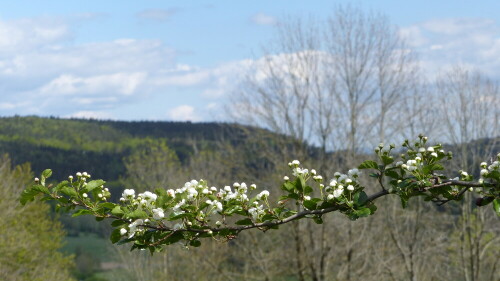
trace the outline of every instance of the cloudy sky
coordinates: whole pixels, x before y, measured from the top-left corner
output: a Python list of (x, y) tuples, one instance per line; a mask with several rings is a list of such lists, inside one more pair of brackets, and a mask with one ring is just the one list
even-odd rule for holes
[(355, 3), (364, 9), (379, 12), (386, 15), (392, 23), (399, 26), (413, 48), (418, 51), (423, 66), (434, 72), (444, 67), (458, 63), (476, 68), (495, 78), (500, 77), (500, 0), (462, 0), (418, 1), (384, 0), (334, 1), (330, 0), (314, 1), (275, 0), (271, 1), (164, 1), (154, 0), (140, 1), (132, 0), (108, 1), (80, 0), (14, 1), (0, 0), (0, 116), (31, 115), (128, 120), (181, 120), (202, 121), (225, 120), (224, 106), (246, 67), (259, 58), (262, 45), (272, 40), (274, 28), (285, 15), (326, 18), (337, 4)]

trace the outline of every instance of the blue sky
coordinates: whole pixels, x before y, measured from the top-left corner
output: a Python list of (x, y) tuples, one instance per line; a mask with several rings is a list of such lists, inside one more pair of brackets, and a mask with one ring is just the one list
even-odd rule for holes
[(386, 15), (393, 24), (397, 25), (412, 47), (416, 50), (427, 73), (436, 73), (448, 66), (458, 63), (479, 69), (494, 78), (500, 78), (500, 0), (466, 1), (453, 0), (431, 1), (293, 1), (289, 0), (255, 1), (57, 1), (12, 1), (0, 0), (0, 116), (33, 115), (68, 117), (87, 117), (126, 120), (182, 120), (203, 121), (226, 120), (224, 106), (237, 85), (246, 67), (261, 56), (261, 46), (272, 40), (275, 26), (285, 15), (323, 18), (331, 14), (335, 5), (353, 3), (366, 10), (372, 10)]

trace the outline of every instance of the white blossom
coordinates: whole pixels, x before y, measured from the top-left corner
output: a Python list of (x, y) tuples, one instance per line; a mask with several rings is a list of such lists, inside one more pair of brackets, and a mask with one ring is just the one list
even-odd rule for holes
[(358, 169), (354, 168), (355, 169), (350, 169), (348, 172), (349, 176), (354, 177), (356, 177), (360, 175), (360, 171)]
[(121, 228), (120, 231), (120, 233), (122, 236), (126, 234), (127, 233), (127, 229), (123, 228)]
[(133, 189), (125, 189), (122, 194), (122, 197), (126, 199), (133, 199), (135, 196), (135, 190)]
[(222, 212), (223, 208), (223, 206), (221, 202), (217, 201), (216, 200), (215, 204), (217, 211)]
[(139, 225), (141, 225), (143, 224), (143, 220), (142, 219), (138, 219), (136, 220), (127, 226), (129, 226), (129, 231), (130, 235), (129, 238), (132, 238), (136, 233), (137, 232), (141, 230), (139, 229), (137, 229)]
[(265, 198), (269, 197), (269, 193), (270, 195), (269, 191), (265, 190), (264, 190), (257, 195), (257, 199), (260, 200), (263, 198)]
[(334, 197), (336, 198), (341, 196), (343, 192), (343, 189), (335, 189), (333, 193), (333, 197)]
[(164, 210), (161, 208), (154, 208), (156, 209), (152, 209), (153, 215), (153, 219), (158, 220), (164, 218)]

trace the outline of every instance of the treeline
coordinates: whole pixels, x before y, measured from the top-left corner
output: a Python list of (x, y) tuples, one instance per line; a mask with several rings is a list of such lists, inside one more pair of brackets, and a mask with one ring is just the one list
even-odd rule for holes
[(151, 139), (164, 140), (169, 147), (174, 150), (181, 163), (186, 163), (192, 155), (204, 150), (214, 150), (219, 143), (224, 143), (234, 147), (247, 145), (248, 136), (272, 139), (271, 133), (265, 130), (233, 124), (176, 122), (157, 122), (145, 121), (133, 122), (72, 119), (43, 118), (34, 116), (26, 117), (0, 117), (0, 153), (6, 153), (10, 155), (14, 164), (31, 163), (33, 170), (38, 173), (50, 166), (54, 171), (54, 178), (60, 180), (77, 171), (86, 171), (97, 177), (106, 179), (110, 181), (117, 181), (125, 171), (123, 159), (148, 143)]

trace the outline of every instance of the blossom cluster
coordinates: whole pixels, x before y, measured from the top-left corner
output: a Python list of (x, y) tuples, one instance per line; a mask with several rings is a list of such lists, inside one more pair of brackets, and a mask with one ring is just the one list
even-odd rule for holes
[[(412, 144), (407, 140), (402, 144), (403, 147), (407, 147), (408, 149), (406, 153), (401, 155), (402, 161), (397, 161), (394, 165), (415, 176), (420, 179), (426, 173), (422, 170), (424, 166), (432, 165), (436, 163), (440, 160), (446, 157), (451, 160), (451, 152), (446, 152), (442, 149), (442, 145), (438, 144), (433, 146), (426, 146), (427, 137), (421, 137)], [(439, 168), (435, 165), (434, 169), (429, 169), (432, 170)]]
[(348, 174), (342, 174), (337, 171), (334, 175), (334, 179), (331, 180), (329, 184), (325, 189), (325, 195), (328, 200), (332, 200), (338, 198), (342, 196), (346, 196), (346, 192), (349, 195), (356, 191), (361, 188), (358, 181), (361, 173), (358, 169), (352, 169), (348, 171)]
[(484, 178), (491, 174), (493, 172), (500, 172), (500, 152), (497, 156), (497, 160), (492, 162), (489, 166), (487, 163), (488, 162), (482, 162), (480, 165), (481, 170), (480, 171), (480, 175), (481, 177), (479, 181), (482, 182), (484, 182)]
[(177, 221), (170, 228), (174, 230), (179, 229), (186, 229), (195, 226), (209, 228), (213, 228), (212, 221), (216, 221), (215, 226), (220, 227), (226, 215), (232, 215), (226, 212), (230, 207), (237, 207), (236, 209), (246, 212), (257, 223), (267, 211), (264, 205), (269, 206), (267, 200), (270, 191), (264, 190), (253, 197), (250, 196), (250, 192), (256, 189), (255, 183), (249, 186), (245, 182), (240, 183), (236, 182), (232, 186), (226, 186), (219, 189), (213, 186), (209, 187), (206, 181), (202, 180), (191, 180), (178, 189), (169, 189), (165, 191), (164, 198), (160, 199), (160, 195), (149, 191), (146, 191), (137, 195), (134, 189), (124, 189), (120, 202), (135, 211), (139, 210), (145, 212), (149, 217), (145, 219), (137, 219), (130, 222), (127, 227), (123, 227), (119, 232), (123, 236), (128, 233), (128, 237), (131, 238), (145, 230), (144, 225), (166, 225), (167, 221)]
[(77, 190), (81, 195), (84, 199), (89, 199), (89, 194), (91, 190), (94, 196), (96, 201), (106, 201), (110, 198), (111, 194), (108, 188), (101, 184), (99, 184), (88, 191), (88, 186), (89, 182), (88, 181), (91, 177), (90, 173), (84, 172), (78, 172), (75, 174), (76, 178), (72, 175), (68, 176), (68, 180), (71, 184), (75, 184)]

